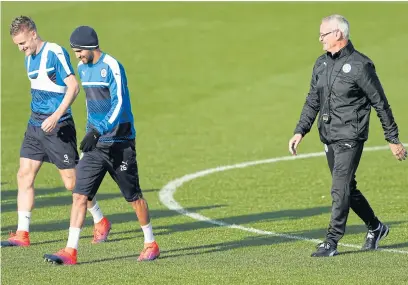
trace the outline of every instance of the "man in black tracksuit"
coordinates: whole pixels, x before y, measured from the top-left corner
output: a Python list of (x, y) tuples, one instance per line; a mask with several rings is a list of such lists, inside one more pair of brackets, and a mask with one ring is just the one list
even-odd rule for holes
[(331, 194), (333, 199), (331, 218), (325, 241), (317, 246), (317, 250), (311, 256), (332, 256), (337, 254), (337, 244), (344, 234), (350, 207), (364, 222), (368, 228), (366, 239), (363, 250), (377, 249), (379, 240), (388, 234), (389, 228), (378, 220), (368, 202), (363, 195), (356, 187), (355, 174), (362, 154), (364, 143), (368, 137), (370, 113), (372, 107), (376, 110), (384, 131), (385, 136), (395, 157), (400, 160), (404, 160), (407, 155), (405, 148), (398, 140), (398, 128), (378, 77), (373, 62), (367, 57), (356, 50), (348, 39), (349, 25), (346, 19), (339, 15), (333, 15), (323, 19), (320, 29), (320, 40), (326, 53), (319, 57), (314, 66), (310, 90), (303, 108), (299, 122), (296, 127), (294, 136), (289, 142), (290, 151), (295, 155), (297, 146), (305, 135), (309, 132), (317, 116), (320, 139), (325, 145), (326, 156), (332, 176), (332, 185)]

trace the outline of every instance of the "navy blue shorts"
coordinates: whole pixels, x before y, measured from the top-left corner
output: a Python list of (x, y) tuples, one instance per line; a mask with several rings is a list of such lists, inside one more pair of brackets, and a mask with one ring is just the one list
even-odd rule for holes
[(98, 190), (105, 175), (108, 172), (119, 188), (126, 201), (132, 202), (142, 198), (142, 194), (139, 183), (138, 168), (137, 164), (135, 146), (134, 142), (123, 143), (115, 144), (115, 147), (105, 148), (95, 148), (94, 150), (84, 153), (77, 166), (76, 177), (76, 186), (73, 192), (87, 196), (89, 201), (93, 199)]
[(59, 169), (71, 169), (75, 168), (79, 158), (77, 148), (76, 130), (74, 122), (71, 118), (58, 124), (52, 132), (47, 133), (42, 130), (40, 126), (35, 126), (28, 124), (20, 151), (20, 157), (38, 161), (48, 162), (54, 164)]

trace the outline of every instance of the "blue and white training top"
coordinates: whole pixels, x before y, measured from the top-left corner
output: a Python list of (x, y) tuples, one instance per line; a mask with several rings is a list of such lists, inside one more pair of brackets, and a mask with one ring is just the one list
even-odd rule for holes
[(97, 63), (93, 64), (92, 63), (86, 64), (79, 62), (78, 67), (78, 72), (84, 89), (86, 94), (87, 113), (87, 129), (92, 128), (96, 129), (101, 135), (99, 139), (98, 145), (105, 146), (109, 146), (117, 142), (131, 141), (135, 139), (135, 132), (134, 123), (126, 75), (123, 67), (115, 58), (103, 52)]
[[(29, 123), (35, 126), (41, 126), (42, 122), (53, 113), (54, 113), (61, 103), (65, 95), (67, 87), (63, 80), (68, 76), (74, 73), (73, 68), (70, 62), (70, 58), (68, 52), (62, 47), (54, 43), (45, 42), (39, 53), (35, 55), (25, 56), (25, 64), (28, 76), (31, 82), (31, 93), (32, 97), (31, 106), (32, 114)], [(59, 123), (71, 117), (71, 108), (68, 108), (67, 112), (60, 118)]]

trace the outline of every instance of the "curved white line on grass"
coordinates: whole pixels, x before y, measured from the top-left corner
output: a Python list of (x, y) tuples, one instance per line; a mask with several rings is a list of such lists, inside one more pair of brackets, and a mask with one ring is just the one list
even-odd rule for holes
[[(290, 239), (306, 241), (316, 243), (322, 242), (322, 240), (315, 239), (294, 235), (283, 234), (269, 231), (266, 231), (234, 224), (229, 224), (222, 221), (211, 219), (202, 215), (185, 210), (174, 198), (174, 194), (178, 187), (189, 181), (215, 173), (240, 168), (245, 168), (250, 166), (300, 159), (324, 156), (325, 152), (320, 152), (316, 153), (301, 154), (296, 156), (287, 156), (255, 161), (244, 162), (233, 165), (221, 166), (214, 168), (204, 170), (194, 173), (185, 175), (175, 180), (171, 181), (160, 190), (159, 195), (160, 200), (166, 207), (170, 209), (199, 221), (201, 221), (216, 225), (245, 231), (262, 235), (268, 235)], [(366, 147), (363, 151), (375, 151), (388, 149), (388, 146), (379, 146), (375, 147)], [(396, 253), (408, 254), (408, 251), (389, 249), (379, 249), (379, 250)], [(362, 248), (358, 245), (339, 243), (339, 245), (352, 248)]]

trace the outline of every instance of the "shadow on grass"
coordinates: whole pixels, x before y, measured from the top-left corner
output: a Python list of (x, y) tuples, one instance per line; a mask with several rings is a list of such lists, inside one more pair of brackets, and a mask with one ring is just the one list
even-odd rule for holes
[(390, 245), (381, 246), (381, 248), (390, 249), (394, 249), (403, 248), (407, 247), (408, 249), (408, 242), (404, 242), (406, 243), (401, 243)]
[[(262, 221), (266, 221), (283, 220), (305, 218), (303, 217), (319, 215), (330, 211), (330, 207), (315, 207), (315, 208), (288, 210), (251, 214), (225, 218), (221, 220), (229, 224), (243, 224)], [(174, 224), (163, 227), (155, 227), (155, 229), (166, 229), (167, 233), (188, 231), (215, 227), (215, 225), (198, 221), (179, 224)], [(58, 221), (48, 222), (40, 224), (36, 224), (34, 220), (30, 227), (30, 231), (60, 231), (68, 228), (69, 223), (69, 219), (68, 219)], [(128, 207), (127, 212), (114, 214), (105, 216), (112, 222), (112, 227), (116, 224), (126, 223), (130, 221), (136, 221), (136, 214)], [(167, 217), (181, 216), (180, 214), (172, 210), (150, 210), (150, 215), (153, 220), (155, 219)], [(186, 210), (190, 212), (196, 212), (202, 210), (217, 208), (227, 206), (225, 205), (215, 205), (213, 206), (187, 208)], [(112, 194), (97, 194), (97, 200), (104, 200), (112, 198)], [(2, 231), (8, 231), (15, 230), (15, 225), (12, 226), (2, 227)], [(87, 220), (85, 226), (88, 224), (89, 220)], [(72, 197), (66, 197), (70, 199)]]
[[(290, 243), (297, 240), (276, 236), (258, 236), (254, 237), (248, 237), (240, 240), (218, 243), (180, 248), (168, 250), (162, 250), (160, 258), (155, 262), (162, 260), (181, 257), (195, 256), (200, 255), (228, 251), (236, 249), (251, 247), (266, 246), (274, 245), (284, 243)], [(137, 262), (138, 253), (128, 255), (109, 257), (77, 263), (82, 265), (128, 259)], [(339, 253), (340, 256), (354, 254), (363, 254), (368, 251), (356, 250), (343, 251)], [(311, 247), (310, 252), (305, 253), (309, 256), (314, 251)]]
[[(34, 220), (30, 227), (30, 232), (50, 232), (55, 231), (68, 230), (69, 226), (69, 219), (62, 220), (49, 222), (37, 224)], [(136, 222), (137, 218), (135, 214), (129, 206), (124, 201), (124, 205), (128, 212), (114, 214), (105, 216), (112, 222), (112, 228), (114, 228), (116, 224), (126, 223), (130, 221), (135, 221), (134, 229), (127, 232), (134, 232), (137, 230), (141, 230)], [(154, 210), (150, 209), (149, 212), (152, 219), (167, 218), (167, 217), (182, 216), (175, 211), (169, 210)], [(226, 205), (217, 205), (215, 206), (195, 207), (186, 209), (194, 212), (202, 210), (224, 207)], [(1, 227), (1, 229), (3, 234), (10, 231), (15, 231), (16, 225)], [(93, 221), (89, 217), (89, 213), (87, 213), (88, 219), (86, 219), (84, 227), (93, 225)]]
[[(35, 209), (43, 208), (50, 206), (65, 206), (63, 205), (72, 206), (72, 197), (71, 192), (61, 187), (55, 188), (41, 189), (35, 189)], [(1, 208), (2, 213), (8, 212), (17, 211), (17, 190), (11, 190), (9, 191), (2, 191), (1, 196), (2, 203)], [(100, 201), (118, 198), (124, 198), (118, 189), (117, 193), (103, 193), (103, 191), (99, 191), (96, 196), (97, 200)], [(143, 193), (146, 193), (159, 191), (159, 189), (148, 189), (143, 191)], [(56, 196), (48, 196), (48, 195), (57, 193), (62, 193), (62, 195)], [(12, 202), (8, 201), (5, 203), (4, 201), (8, 200), (13, 198)]]

